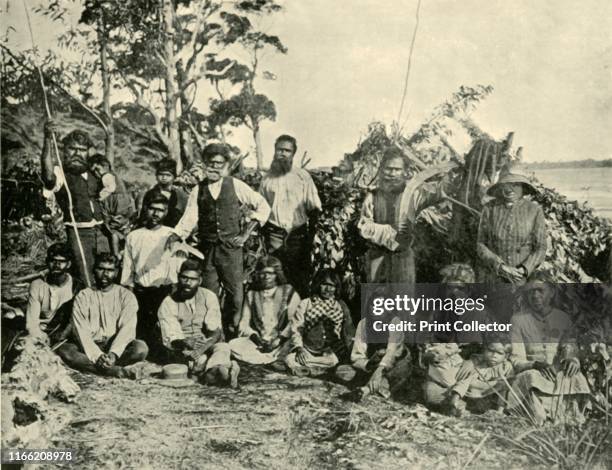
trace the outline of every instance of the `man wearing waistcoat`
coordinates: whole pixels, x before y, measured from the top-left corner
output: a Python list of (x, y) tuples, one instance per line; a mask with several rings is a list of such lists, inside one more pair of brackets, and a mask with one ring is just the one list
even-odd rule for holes
[[(209, 144), (202, 150), (202, 157), (206, 170), (206, 178), (191, 191), (184, 214), (174, 229), (175, 234), (170, 236), (167, 243), (167, 249), (177, 240), (186, 239), (197, 226), (198, 231), (199, 249), (205, 255), (202, 286), (219, 294), (219, 280), (227, 293), (223, 317), (223, 326), (226, 334), (234, 331), (239, 320), (243, 299), (243, 246), (254, 228), (258, 225), (264, 225), (270, 215), (270, 207), (262, 196), (240, 180), (227, 175), (231, 157), (228, 146), (221, 144)], [(250, 208), (247, 227), (241, 227), (242, 205)]]
[[(366, 256), (367, 281), (373, 283), (415, 283), (415, 262), (412, 244), (414, 223), (422, 210), (440, 201), (444, 195), (445, 180), (439, 183), (412, 184), (408, 179), (407, 172), (409, 161), (399, 148), (391, 147), (384, 152), (381, 165), (382, 173), (377, 188), (366, 195), (358, 225), (361, 235), (371, 244)], [(404, 199), (408, 203), (407, 220), (399, 221), (400, 202), (405, 191), (410, 193)], [(400, 231), (400, 221), (402, 226)]]
[[(102, 185), (101, 180), (88, 169), (87, 161), (92, 144), (88, 134), (76, 129), (64, 137), (61, 142), (63, 148), (60, 156), (64, 172), (63, 176), (59, 166), (54, 165), (52, 154), (52, 135), (57, 128), (56, 122), (48, 121), (45, 127), (45, 136), (41, 160), (41, 174), (46, 194), (54, 193), (58, 204), (63, 214), (68, 244), (73, 254), (73, 268), (75, 276), (84, 285), (91, 286), (93, 281), (93, 266), (96, 253), (109, 252), (109, 241), (103, 232), (103, 218), (98, 196)], [(72, 211), (76, 225), (71, 220), (69, 199), (67, 189), (70, 191), (72, 202)], [(77, 239), (77, 233), (83, 247), (83, 256), (80, 251)]]

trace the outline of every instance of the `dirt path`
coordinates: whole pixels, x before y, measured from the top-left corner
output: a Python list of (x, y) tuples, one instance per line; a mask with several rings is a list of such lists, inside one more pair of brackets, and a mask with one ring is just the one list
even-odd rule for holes
[(76, 405), (70, 405), (74, 420), (55, 441), (54, 446), (78, 449), (78, 468), (293, 468), (458, 468), (470, 461), (477, 446), (488, 436), (477, 456), (471, 461), (470, 468), (534, 468), (524, 457), (509, 454), (494, 434), (504, 434), (512, 422), (491, 414), (457, 419), (429, 412), (420, 405), (367, 399), (358, 405), (342, 398), (347, 388), (325, 381), (292, 377), (256, 368), (243, 370), (240, 390), (210, 388), (193, 383), (185, 386), (173, 386), (158, 379), (149, 378), (134, 382), (73, 374), (83, 389)]

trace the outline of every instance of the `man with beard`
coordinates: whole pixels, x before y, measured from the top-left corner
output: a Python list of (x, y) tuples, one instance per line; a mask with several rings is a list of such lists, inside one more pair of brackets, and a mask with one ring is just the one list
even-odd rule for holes
[(79, 345), (70, 342), (62, 345), (57, 352), (67, 365), (78, 370), (119, 378), (138, 378), (138, 369), (129, 366), (145, 359), (149, 350), (145, 342), (135, 339), (138, 306), (135, 296), (127, 289), (114, 283), (117, 273), (116, 258), (109, 253), (102, 253), (95, 256), (94, 271), (95, 287), (82, 290), (74, 299), (72, 318), (73, 334), (78, 341)]
[(296, 268), (287, 270), (287, 276), (290, 282), (302, 297), (306, 296), (308, 283), (310, 276), (310, 256), (309, 223), (321, 208), (321, 203), (317, 190), (309, 173), (301, 168), (292, 168), (293, 161), (297, 148), (296, 138), (288, 135), (281, 135), (276, 139), (274, 157), (269, 172), (262, 180), (260, 191), (271, 207), (271, 215), (264, 229), (266, 244), (269, 253), (280, 259), (284, 266), (292, 266)]
[[(59, 166), (54, 166), (51, 148), (53, 144), (52, 137), (57, 129), (57, 124), (49, 119), (45, 127), (45, 136), (41, 160), (41, 177), (48, 194), (55, 193), (57, 202), (63, 213), (68, 244), (72, 252), (73, 267), (75, 275), (84, 284), (89, 285), (93, 277), (94, 254), (109, 251), (108, 239), (103, 231), (103, 217), (98, 196), (102, 187), (100, 179), (88, 169), (87, 161), (92, 144), (88, 134), (79, 130), (74, 130), (62, 139), (63, 152), (61, 156), (64, 172), (63, 176)], [(83, 255), (79, 249), (78, 238), (82, 244)], [(70, 191), (72, 207), (68, 195), (68, 190)], [(71, 217), (71, 211), (74, 218), (74, 224)]]
[(187, 260), (181, 265), (176, 289), (163, 300), (158, 312), (163, 343), (171, 360), (177, 360), (188, 364), (192, 374), (208, 385), (230, 385), (236, 388), (239, 368), (236, 362), (230, 360), (230, 346), (224, 342), (219, 303), (216, 295), (208, 289), (199, 287), (202, 279), (199, 261)]
[(148, 204), (144, 211), (144, 226), (129, 233), (126, 240), (121, 279), (121, 284), (131, 289), (138, 299), (139, 309), (138, 314), (137, 337), (145, 340), (153, 351), (159, 343), (157, 331), (157, 311), (162, 301), (170, 291), (172, 284), (176, 282), (178, 269), (182, 260), (172, 256), (170, 252), (164, 249), (169, 236), (173, 233), (171, 228), (161, 224), (167, 214), (168, 200), (162, 194), (155, 194), (148, 199)]
[(18, 338), (26, 333), (32, 336), (40, 338), (48, 338), (50, 343), (54, 344), (66, 338), (70, 332), (70, 316), (73, 296), (78, 290), (78, 283), (68, 274), (71, 264), (71, 252), (65, 244), (57, 243), (48, 247), (46, 260), (48, 273), (45, 277), (34, 280), (30, 285), (26, 315), (13, 318), (2, 318), (2, 352), (3, 364), (7, 353), (13, 358), (12, 346)]
[[(362, 208), (361, 217), (358, 225), (361, 235), (371, 244), (366, 256), (367, 281), (374, 283), (402, 283), (415, 284), (415, 266), (414, 253), (411, 246), (413, 237), (412, 228), (420, 212), (427, 207), (435, 204), (441, 200), (444, 194), (445, 182), (437, 183), (424, 183), (415, 187), (411, 184), (409, 197), (408, 220), (399, 221), (400, 205), (404, 191), (407, 187), (407, 172), (410, 162), (398, 147), (390, 147), (384, 152), (381, 165), (382, 174), (377, 188), (366, 195)], [(408, 226), (399, 232), (400, 224)]]
[(69, 331), (67, 327), (70, 320), (69, 316), (73, 298), (78, 289), (79, 285), (68, 272), (71, 266), (71, 252), (65, 244), (58, 243), (50, 246), (47, 251), (47, 261), (48, 273), (45, 278), (35, 280), (30, 285), (26, 315), (26, 328), (29, 334), (33, 336), (44, 337), (52, 333), (52, 342), (63, 339)]
[[(203, 149), (202, 156), (206, 169), (206, 179), (192, 190), (183, 216), (175, 228), (166, 245), (168, 249), (177, 241), (188, 237), (197, 226), (198, 230), (199, 248), (206, 260), (203, 270), (203, 286), (217, 294), (219, 290), (219, 280), (227, 293), (227, 306), (224, 310), (223, 325), (226, 335), (237, 327), (243, 300), (243, 246), (257, 224), (263, 225), (269, 217), (270, 209), (264, 198), (240, 180), (227, 175), (231, 157), (229, 146), (222, 144), (209, 144)], [(248, 215), (249, 221), (245, 228), (241, 227), (242, 205), (251, 208)]]

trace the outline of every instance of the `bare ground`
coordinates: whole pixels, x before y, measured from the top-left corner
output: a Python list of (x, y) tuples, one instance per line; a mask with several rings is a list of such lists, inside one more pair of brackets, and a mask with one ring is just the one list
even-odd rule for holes
[(492, 414), (472, 415), (458, 419), (430, 412), (418, 404), (408, 404), (369, 397), (359, 404), (346, 400), (346, 387), (320, 380), (293, 377), (254, 367), (241, 372), (241, 390), (206, 387), (195, 382), (174, 384), (150, 376), (136, 382), (73, 374), (83, 389), (76, 404), (63, 405), (71, 408), (73, 420), (54, 441), (55, 448), (73, 448), (78, 451), (77, 468), (347, 468), (363, 469), (370, 468), (460, 468), (464, 465), (474, 468), (535, 468), (528, 458), (510, 452), (499, 436), (507, 435), (514, 425), (513, 419)]

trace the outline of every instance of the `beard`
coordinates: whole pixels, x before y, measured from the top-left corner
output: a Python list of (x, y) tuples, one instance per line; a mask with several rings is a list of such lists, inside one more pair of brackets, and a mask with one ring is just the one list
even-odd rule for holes
[(71, 161), (64, 163), (64, 167), (68, 173), (79, 174), (85, 173), (88, 169), (88, 167), (86, 163), (78, 160), (76, 161)]
[(274, 158), (271, 164), (270, 169), (270, 174), (274, 176), (281, 176), (286, 174), (291, 171), (292, 167), (292, 161), (284, 159)]
[(406, 181), (402, 180), (396, 181), (390, 182), (392, 181), (386, 181), (383, 179), (381, 188), (384, 193), (391, 194), (396, 194), (400, 193), (404, 191), (406, 185)]

